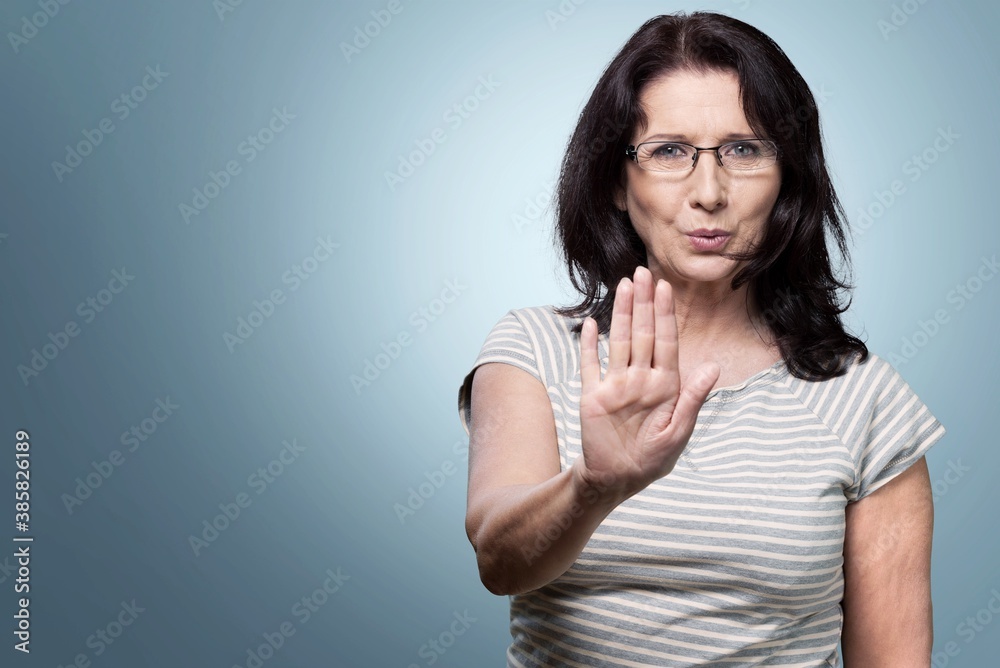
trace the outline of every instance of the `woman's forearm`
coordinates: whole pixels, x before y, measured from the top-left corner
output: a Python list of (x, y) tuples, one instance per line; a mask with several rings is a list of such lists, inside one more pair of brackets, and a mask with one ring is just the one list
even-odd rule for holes
[(512, 595), (536, 589), (559, 577), (573, 564), (598, 526), (623, 499), (617, 491), (589, 486), (580, 479), (577, 467), (569, 467), (541, 484), (515, 485), (500, 488), (482, 499), (469, 537), (476, 551), (481, 579), (488, 590), (497, 595)]

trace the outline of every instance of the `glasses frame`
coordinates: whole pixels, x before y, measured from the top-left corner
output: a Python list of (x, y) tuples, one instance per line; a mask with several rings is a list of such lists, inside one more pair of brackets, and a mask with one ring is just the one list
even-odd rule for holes
[(720, 149), (727, 146), (753, 141), (760, 142), (773, 148), (775, 154), (774, 159), (776, 163), (780, 152), (776, 143), (770, 140), (753, 137), (744, 139), (731, 141), (715, 147), (699, 147), (682, 142), (662, 140), (643, 142), (637, 145), (629, 145), (625, 151), (626, 155), (634, 161), (641, 169), (657, 173), (672, 173), (685, 171), (684, 169), (670, 170), (663, 170), (649, 169), (638, 161), (638, 149), (642, 146), (648, 144), (674, 144), (689, 147), (695, 150), (692, 160), (691, 169), (696, 167), (701, 151), (710, 151), (714, 152), (718, 165), (725, 169), (742, 172), (766, 168), (774, 164), (748, 168), (739, 168), (727, 167), (722, 163)]

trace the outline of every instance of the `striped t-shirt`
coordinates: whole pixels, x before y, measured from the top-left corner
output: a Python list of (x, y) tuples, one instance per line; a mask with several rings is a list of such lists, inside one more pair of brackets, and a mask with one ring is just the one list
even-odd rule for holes
[[(818, 383), (798, 379), (780, 362), (734, 386), (712, 390), (700, 411), (694, 433), (672, 472), (622, 503), (602, 522), (568, 572), (539, 589), (510, 597), (512, 642), (507, 652), (507, 668), (604, 666), (659, 667), (726, 666), (840, 667), (838, 644), (842, 628), (844, 510), (848, 502), (860, 500), (903, 472), (945, 434), (943, 427), (889, 363), (871, 354), (865, 363), (854, 363), (845, 375)], [(547, 390), (555, 420), (561, 468), (569, 467), (581, 453), (579, 413), (580, 385), (579, 336), (569, 330), (579, 320), (558, 316), (549, 306), (510, 310), (493, 328), (459, 391), (459, 413), (468, 433), (472, 374), (481, 363), (500, 362), (514, 365), (538, 379)], [(599, 358), (607, 364), (608, 335), (598, 338)]]

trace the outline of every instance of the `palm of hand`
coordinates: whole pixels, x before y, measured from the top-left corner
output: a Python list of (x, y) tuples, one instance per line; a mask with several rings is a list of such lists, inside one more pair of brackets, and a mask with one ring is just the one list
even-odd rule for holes
[(581, 390), (580, 413), (583, 452), (582, 475), (587, 483), (600, 489), (611, 489), (628, 497), (671, 471), (690, 438), (699, 409), (719, 376), (719, 367), (713, 363), (704, 364), (695, 371), (682, 389), (678, 369), (677, 331), (670, 285), (661, 279), (654, 288), (651, 273), (644, 267), (637, 267), (634, 284), (624, 277), (616, 289), (609, 340), (609, 360), (603, 380), (597, 354), (597, 323), (588, 317), (581, 332)]

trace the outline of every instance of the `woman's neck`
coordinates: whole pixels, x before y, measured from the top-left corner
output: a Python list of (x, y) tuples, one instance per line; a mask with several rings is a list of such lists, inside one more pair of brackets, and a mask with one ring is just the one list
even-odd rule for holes
[(734, 292), (727, 283), (713, 287), (702, 283), (686, 284), (680, 283), (673, 289), (675, 317), (677, 322), (679, 363), (682, 378), (705, 362), (714, 362), (719, 365), (721, 371), (716, 387), (733, 385), (772, 365), (781, 358), (772, 331), (760, 313), (746, 283)]
[(762, 336), (767, 336), (766, 328), (750, 295), (746, 284), (734, 291), (727, 284), (723, 286), (711, 286), (696, 283), (691, 285), (680, 284), (673, 286), (672, 292), (679, 344), (697, 345), (701, 343), (716, 344), (735, 343), (748, 340), (759, 342)]

